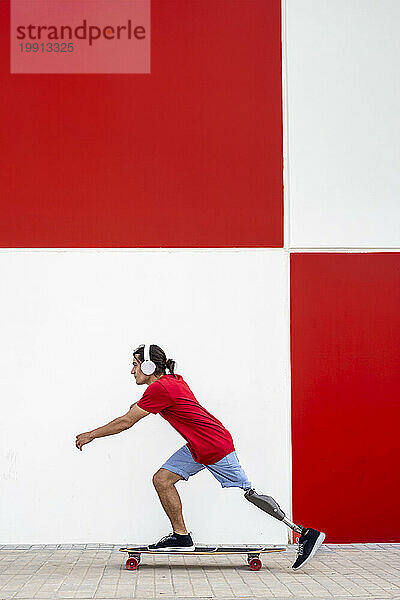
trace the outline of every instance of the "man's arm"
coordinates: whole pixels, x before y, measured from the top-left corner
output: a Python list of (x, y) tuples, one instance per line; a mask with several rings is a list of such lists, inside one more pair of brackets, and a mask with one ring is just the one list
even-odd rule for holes
[(141, 419), (151, 413), (142, 409), (135, 404), (131, 405), (130, 410), (124, 415), (97, 429), (84, 433), (78, 435), (76, 441), (76, 447), (82, 451), (82, 446), (92, 441), (93, 439), (115, 434), (119, 433), (131, 427)]
[(146, 416), (150, 414), (151, 413), (141, 408), (136, 404), (138, 403), (135, 403), (131, 405), (130, 409), (123, 417), (128, 424), (128, 425), (127, 429), (131, 427), (141, 419)]

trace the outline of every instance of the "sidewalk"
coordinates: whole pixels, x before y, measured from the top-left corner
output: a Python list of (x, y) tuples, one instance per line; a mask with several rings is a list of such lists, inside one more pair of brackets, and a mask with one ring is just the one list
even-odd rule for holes
[(290, 568), (296, 557), (296, 546), (287, 546), (287, 552), (263, 555), (263, 568), (258, 572), (250, 571), (244, 556), (161, 556), (144, 555), (138, 571), (128, 571), (125, 567), (126, 554), (118, 551), (119, 545), (89, 545), (58, 546), (0, 546), (0, 600), (13, 598), (36, 599), (93, 599), (163, 598), (167, 600), (189, 598), (205, 599), (258, 598), (303, 599), (307, 598), (364, 599), (400, 599), (400, 544), (371, 544), (323, 545), (312, 560), (302, 570), (295, 572)]

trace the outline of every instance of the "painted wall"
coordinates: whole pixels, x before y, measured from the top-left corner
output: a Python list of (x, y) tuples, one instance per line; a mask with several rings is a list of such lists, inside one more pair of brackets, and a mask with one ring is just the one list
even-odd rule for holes
[[(0, 269), (3, 292), (0, 297), (0, 357), (1, 369), (0, 395), (8, 409), (0, 425), (0, 541), (5, 543), (136, 542), (148, 543), (168, 533), (171, 527), (161, 508), (151, 480), (154, 471), (185, 442), (160, 416), (148, 416), (128, 431), (93, 441), (80, 452), (75, 446), (75, 435), (100, 426), (127, 412), (131, 404), (140, 398), (145, 388), (137, 386), (130, 374), (132, 349), (147, 340), (158, 342), (178, 364), (177, 372), (182, 374), (200, 402), (231, 430), (242, 465), (258, 490), (273, 495), (286, 511), (290, 509), (289, 344), (287, 257), (281, 250), (233, 251), (105, 251), (13, 251), (0, 253)], [(186, 521), (197, 542), (287, 543), (286, 528), (246, 501), (240, 489), (225, 489), (207, 472), (202, 472), (187, 483), (179, 483)]]
[[(0, 188), (0, 247), (31, 249), (27, 251), (4, 250), (0, 256), (1, 355), (4, 359), (0, 386), (2, 397), (8, 399), (7, 419), (2, 424), (0, 454), (2, 480), (0, 541), (37, 543), (81, 541), (146, 541), (163, 536), (170, 527), (151, 485), (151, 475), (183, 441), (161, 418), (152, 418), (120, 436), (102, 439), (78, 452), (74, 445), (76, 434), (101, 425), (124, 413), (140, 395), (129, 376), (132, 346), (150, 339), (166, 345), (200, 400), (232, 430), (243, 465), (258, 487), (274, 495), (290, 511), (289, 363), (287, 257), (284, 252), (180, 252), (178, 248), (283, 247), (281, 9), (279, 0), (232, 3), (227, 14), (225, 4), (209, 0), (198, 2), (152, 0), (151, 75), (9, 75), (9, 0), (0, 3), (0, 76), (3, 92), (0, 99), (2, 176)], [(239, 490), (223, 490), (203, 472), (189, 486), (181, 485), (187, 521), (197, 541), (212, 542), (287, 541), (286, 529), (245, 501)], [(152, 248), (171, 247), (171, 252), (115, 252), (116, 247)], [(242, 346), (260, 355), (241, 357), (236, 350)], [(63, 253), (31, 250), (32, 248), (71, 248)], [(204, 356), (218, 363), (218, 371), (204, 361)], [(84, 248), (111, 248), (87, 253)]]
[[(293, 519), (326, 531), (326, 542), (399, 542), (400, 532), (396, 518), (399, 487), (397, 437), (400, 352), (399, 340), (400, 273), (399, 134), (400, 122), (397, 107), (400, 100), (398, 69), (400, 46), (397, 29), (400, 13), (400, 4), (394, 0), (300, 0), (287, 0), (285, 14), (286, 56), (285, 61), (287, 117), (286, 135), (288, 156), (286, 177), (287, 243), (291, 257), (292, 490)], [(378, 248), (396, 251), (375, 253)], [(296, 252), (296, 247), (310, 251)]]
[(0, 145), (2, 176), (0, 200), (0, 247), (282, 247), (283, 237), (281, 43), (280, 0), (229, 3), (206, 0), (199, 2), (151, 0), (151, 74), (127, 75), (10, 75), (9, 48), (9, 0), (0, 1), (0, 36), (1, 134), (8, 143)]
[(398, 248), (400, 244), (400, 178), (400, 117), (398, 109), (400, 102), (400, 80), (398, 76), (398, 66), (400, 59), (400, 40), (398, 34), (400, 3), (396, 0), (287, 0), (287, 37), (288, 125), (290, 196), (290, 247), (298, 248)]
[(400, 540), (400, 526), (397, 518), (400, 483), (398, 464), (398, 425), (400, 417), (399, 391), (400, 385), (400, 252), (394, 253), (292, 253), (291, 258), (291, 314), (293, 475), (293, 507), (295, 519), (303, 519), (328, 533), (330, 542), (387, 542)]
[[(280, 7), (277, 1), (233, 2), (229, 20), (221, 2), (152, 1), (152, 76), (9, 76), (7, 29), (9, 2), (0, 2), (0, 74), (6, 91), (0, 99), (3, 138), (0, 222), (0, 246), (13, 248), (0, 252), (1, 396), (8, 401), (0, 432), (0, 543), (138, 542), (156, 539), (170, 529), (151, 484), (151, 475), (183, 441), (160, 417), (150, 417), (128, 432), (93, 442), (80, 453), (73, 446), (76, 434), (101, 425), (124, 413), (141, 394), (129, 375), (132, 346), (150, 339), (164, 345), (197, 396), (233, 433), (241, 461), (257, 489), (274, 496), (291, 517), (291, 436), (293, 447), (293, 519), (326, 530), (328, 541), (393, 541), (399, 533), (392, 521), (397, 485), (394, 457), (398, 352), (399, 240), (397, 116), (398, 3), (394, 1), (288, 0), (283, 4), (284, 113), (282, 145)], [(189, 484), (179, 483), (187, 522), (197, 542), (286, 542), (286, 528), (244, 501), (240, 490), (222, 490), (208, 473), (201, 473)], [(282, 236), (282, 148), (285, 155), (285, 241)], [(385, 509), (382, 517), (371, 514), (371, 504), (378, 497)], [(41, 247), (70, 247), (63, 251), (15, 249)], [(375, 248), (394, 248), (393, 254), (372, 254)], [(291, 313), (288, 299), (289, 263), (291, 268)], [(291, 412), (289, 376), (290, 359), (292, 374)]]

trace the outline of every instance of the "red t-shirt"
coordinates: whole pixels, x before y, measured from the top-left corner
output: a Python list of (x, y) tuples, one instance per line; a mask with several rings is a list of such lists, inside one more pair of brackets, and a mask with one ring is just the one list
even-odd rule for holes
[(223, 427), (222, 423), (199, 404), (189, 387), (180, 375), (174, 375), (169, 374), (163, 376), (158, 380), (150, 384), (137, 405), (143, 409), (154, 414), (158, 413), (172, 425), (187, 441), (187, 445), (195, 461), (199, 463), (208, 465), (216, 462), (235, 450), (231, 434)]

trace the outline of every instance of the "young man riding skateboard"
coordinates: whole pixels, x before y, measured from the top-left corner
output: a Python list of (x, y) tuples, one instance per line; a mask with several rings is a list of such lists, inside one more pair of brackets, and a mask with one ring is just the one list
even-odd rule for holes
[[(245, 490), (244, 497), (259, 508), (275, 518), (282, 521), (293, 530), (300, 534), (298, 556), (292, 567), (295, 571), (308, 562), (325, 539), (325, 534), (312, 528), (305, 528), (290, 521), (272, 497), (258, 494), (253, 488), (238, 460), (230, 433), (224, 428), (221, 422), (200, 405), (182, 376), (174, 373), (175, 361), (166, 358), (165, 352), (155, 344), (139, 346), (133, 353), (133, 367), (131, 372), (134, 376), (137, 384), (148, 386), (141, 399), (132, 405), (127, 413), (104, 426), (77, 436), (76, 447), (81, 450), (83, 446), (94, 439), (118, 433), (131, 427), (141, 419), (151, 413), (160, 415), (165, 419), (187, 440), (186, 444), (171, 456), (153, 476), (153, 483), (163, 507), (172, 525), (173, 533), (148, 546), (149, 549), (163, 551), (179, 550), (190, 551), (195, 549), (192, 538), (188, 532), (183, 518), (181, 501), (175, 485), (179, 480), (186, 480), (206, 467), (223, 487), (238, 487)], [(166, 369), (171, 373), (166, 375)]]

